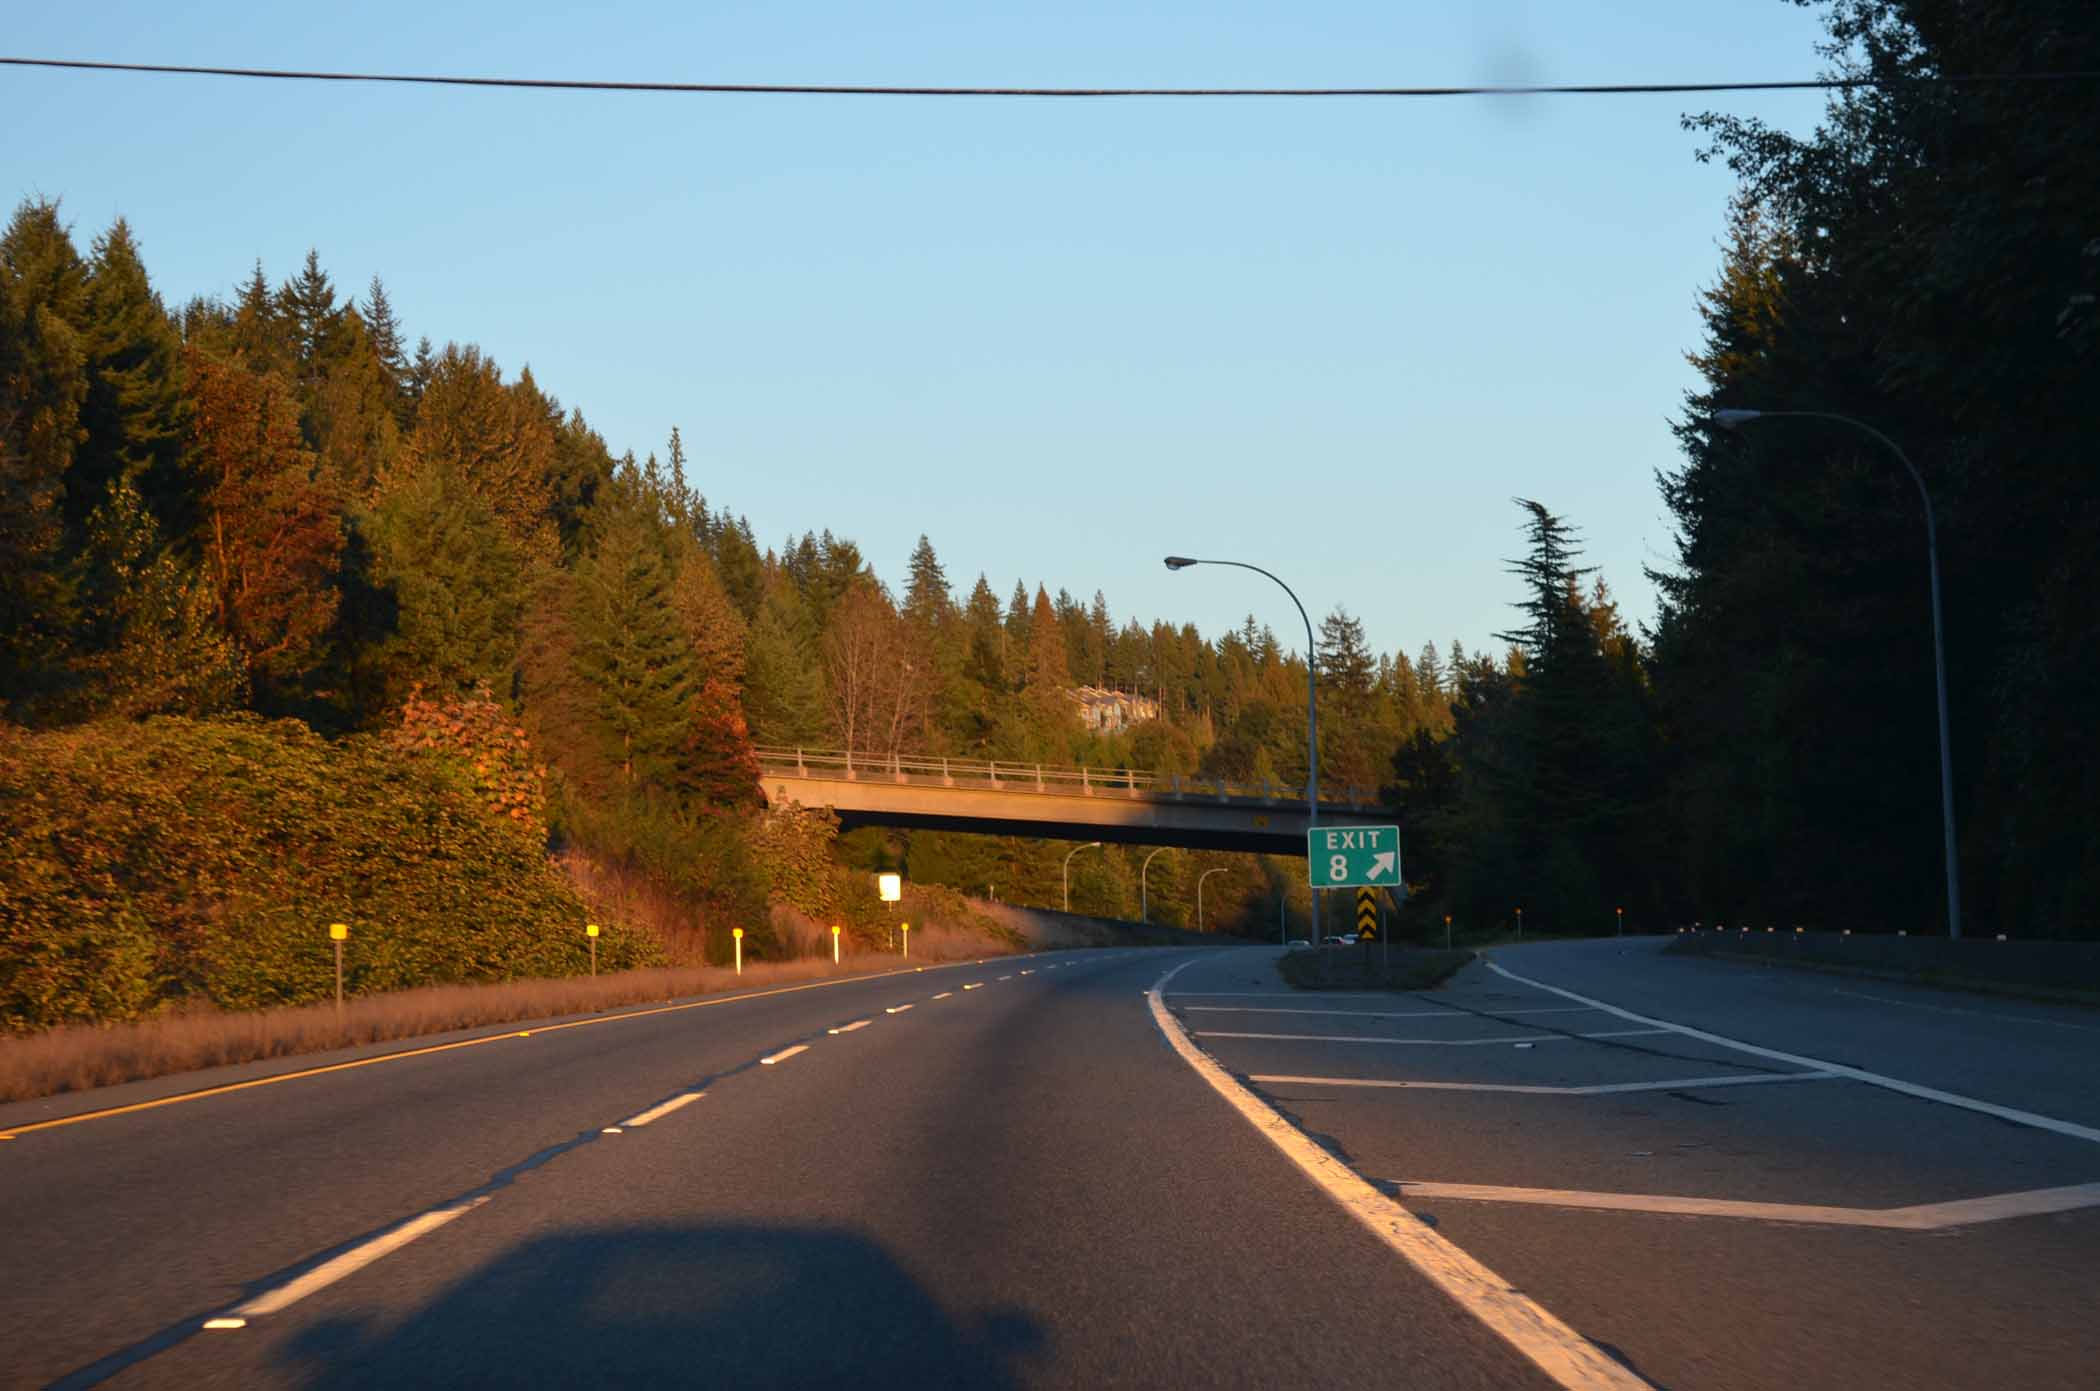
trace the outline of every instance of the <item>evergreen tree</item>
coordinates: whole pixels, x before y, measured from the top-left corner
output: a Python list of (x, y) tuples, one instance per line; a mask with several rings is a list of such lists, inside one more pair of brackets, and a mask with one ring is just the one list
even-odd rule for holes
[(508, 692), (517, 658), (527, 579), (524, 565), (507, 531), (486, 504), (447, 468), (429, 468), (406, 478), (380, 500), (369, 527), (375, 554), (373, 579), (393, 593), (398, 613), (395, 635), (386, 643), (386, 663), (395, 695), (416, 684), (447, 693), (469, 692), (480, 686)]
[(214, 619), (216, 600), (210, 589), (161, 539), (155, 520), (132, 480), (119, 474), (88, 523), (82, 586), (88, 609), (96, 618), (93, 649), (78, 662), (85, 688), (78, 700), (81, 711), (136, 719), (155, 714), (207, 715), (238, 705), (248, 690), (242, 655)]
[[(384, 372), (387, 385), (400, 404), (410, 366), (400, 323), (379, 276), (375, 274), (370, 282), (361, 315), (372, 343), (374, 354)], [(405, 427), (409, 423), (405, 415), (396, 422)]]
[(296, 372), (297, 356), (290, 326), (286, 322), (278, 299), (271, 291), (258, 258), (249, 279), (240, 286), (231, 317), (229, 348), (253, 373), (280, 373), (289, 378)]
[(447, 467), (474, 489), (502, 521), (522, 555), (532, 564), (551, 563), (561, 551), (550, 482), (559, 469), (556, 438), (541, 398), (529, 387), (516, 393), (505, 386), (498, 365), (475, 347), (449, 344), (435, 360), (422, 394), (407, 454), (411, 468)]
[(593, 541), (573, 572), (568, 612), (575, 636), (575, 677), (589, 694), (589, 712), (596, 739), (629, 791), (673, 781), (699, 684), (673, 602), (674, 577), (654, 526), (632, 496), (637, 484), (629, 477), (621, 496), (594, 513)]
[(1039, 585), (1033, 604), (1027, 630), (1029, 637), (1029, 663), (1024, 685), (1040, 697), (1055, 696), (1062, 709), (1063, 692), (1071, 686), (1064, 642), (1056, 614), (1045, 590)]
[(821, 746), (827, 738), (826, 693), (821, 667), (812, 659), (819, 641), (815, 625), (793, 584), (781, 575), (768, 581), (762, 601), (747, 633), (744, 705), (753, 738), (759, 744), (789, 746)]
[(344, 308), (330, 334), (326, 353), (306, 408), (307, 432), (323, 472), (344, 497), (369, 498), (378, 490), (379, 480), (396, 473), (401, 451), (395, 395), (376, 344), (368, 334), (361, 314), (354, 308)]
[(310, 248), (301, 271), (281, 289), (278, 295), (278, 308), (297, 368), (297, 378), (303, 387), (310, 390), (337, 314), (334, 287), (319, 265), (317, 251)]
[(85, 274), (53, 202), (24, 201), (0, 239), (0, 696), (20, 717), (29, 700), (57, 685), (73, 625), (62, 540), (63, 483), (81, 437), (79, 418), (88, 385), (78, 324), (83, 309)]
[(754, 621), (764, 600), (767, 587), (763, 561), (748, 519), (739, 517), (734, 523), (725, 522), (717, 528), (714, 537), (714, 557), (725, 588), (747, 624)]
[(1029, 627), (1033, 609), (1024, 581), (1018, 580), (1008, 603), (1004, 625), (1004, 642), (1002, 646), (1002, 659), (1011, 674), (1024, 674), (1031, 649)]
[(908, 563), (909, 579), (904, 609), (907, 618), (926, 629), (937, 628), (947, 619), (953, 604), (946, 575), (928, 538), (921, 534)]
[(164, 521), (178, 526), (192, 518), (180, 495), (179, 459), (188, 420), (180, 376), (180, 337), (152, 288), (128, 225), (120, 218), (95, 242), (85, 294), (82, 338), (88, 385), (80, 416), (84, 435), (66, 482), (66, 509), (76, 537), (118, 479), (132, 480)]

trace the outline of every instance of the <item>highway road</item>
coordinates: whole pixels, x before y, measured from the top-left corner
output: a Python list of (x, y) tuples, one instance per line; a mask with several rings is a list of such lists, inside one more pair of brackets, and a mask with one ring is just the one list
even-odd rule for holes
[[(1234, 981), (1273, 980), (1269, 954), (1134, 950), (1059, 953), (863, 979), (499, 1041), (33, 1131), (31, 1120), (94, 1106), (94, 1096), (0, 1109), (0, 1245), (0, 1379), (5, 1385), (262, 1386), (707, 1384), (741, 1386), (1549, 1386), (1532, 1364), (1375, 1239), (1207, 1086), (1164, 1040), (1143, 992), (1179, 960), (1231, 958)], [(392, 1250), (383, 1245), (419, 1218), (427, 1227)], [(246, 1305), (244, 1327), (205, 1329)]]
[(1378, 1187), (1656, 1384), (1674, 1388), (2094, 1388), (2100, 1379), (2100, 1012), (1662, 954), (1663, 940), (1626, 939), (1502, 948), (1434, 993), (1371, 996), (1250, 989), (1221, 962), (1198, 962), (1175, 975), (1168, 999), (1206, 1049)]
[[(1662, 956), (1655, 941), (1503, 949), (1434, 993), (1370, 995), (1286, 990), (1268, 948), (1063, 952), (783, 989), (474, 1036), (487, 1041), (312, 1074), (294, 1060), (0, 1109), (0, 1383), (8, 1386), (731, 1385), (1634, 1387), (2092, 1387), (2100, 1352), (2092, 1295), (2100, 1280), (2100, 1014)], [(198, 1095), (205, 1085), (274, 1076), (262, 1085)]]

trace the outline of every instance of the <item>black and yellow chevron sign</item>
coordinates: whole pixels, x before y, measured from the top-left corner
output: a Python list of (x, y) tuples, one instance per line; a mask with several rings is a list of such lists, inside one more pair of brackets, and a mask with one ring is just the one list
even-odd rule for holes
[(1356, 920), (1358, 941), (1372, 941), (1376, 939), (1378, 928), (1378, 917), (1376, 901), (1376, 889), (1360, 886), (1357, 891), (1357, 905)]

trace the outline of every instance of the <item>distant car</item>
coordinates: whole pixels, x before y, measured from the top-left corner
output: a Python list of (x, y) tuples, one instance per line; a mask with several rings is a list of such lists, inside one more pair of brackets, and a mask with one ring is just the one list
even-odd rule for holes
[(1286, 943), (1287, 950), (1301, 950), (1310, 949), (1312, 945), (1308, 939), (1289, 939)]
[(1352, 933), (1334, 937), (1328, 939), (1327, 945), (1334, 946), (1354, 946), (1358, 941), (1357, 935)]

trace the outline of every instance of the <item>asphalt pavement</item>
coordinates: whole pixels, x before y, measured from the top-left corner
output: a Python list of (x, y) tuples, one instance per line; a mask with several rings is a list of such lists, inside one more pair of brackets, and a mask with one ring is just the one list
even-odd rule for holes
[(614, 1017), (575, 1028), (493, 1030), (482, 1043), (34, 1130), (35, 1121), (177, 1094), (216, 1079), (196, 1077), (0, 1109), (0, 1326), (0, 1383), (11, 1386), (540, 1386), (702, 1383), (743, 1386), (1546, 1386), (1542, 1374), (1316, 1187), (1170, 1049), (1143, 995), (1170, 967), (1194, 958), (1223, 986), (1273, 983), (1272, 951), (1076, 951), (942, 968)]
[(1501, 948), (1435, 992), (1375, 995), (1253, 987), (1229, 957), (1198, 962), (1175, 977), (1167, 1002), (1205, 1050), (1354, 1169), (1657, 1386), (1680, 1388), (2096, 1387), (2100, 1376), (2100, 1012), (1667, 955), (1655, 938)]

